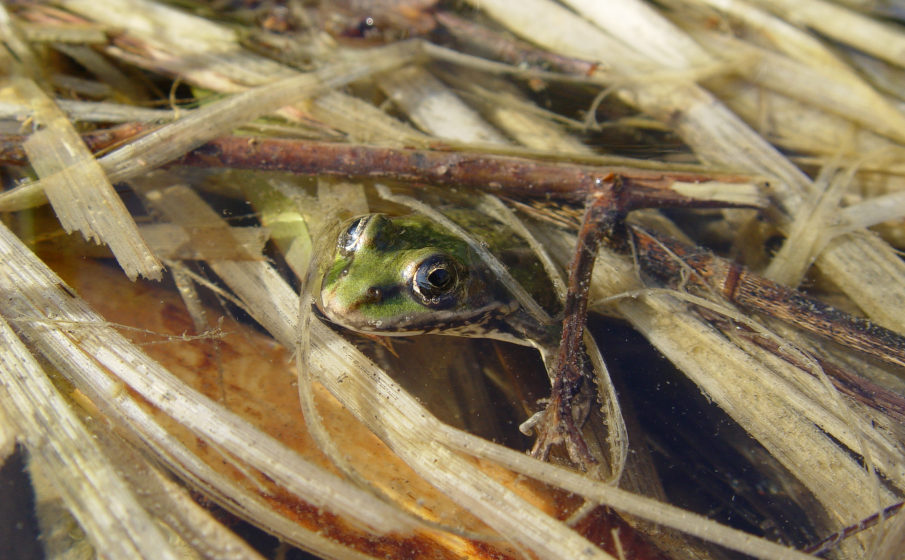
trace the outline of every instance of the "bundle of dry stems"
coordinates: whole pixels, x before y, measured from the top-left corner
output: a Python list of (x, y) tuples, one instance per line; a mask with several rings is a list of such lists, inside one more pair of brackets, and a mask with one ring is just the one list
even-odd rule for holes
[(242, 520), (291, 545), (325, 558), (806, 558), (805, 548), (838, 533), (824, 554), (834, 558), (895, 558), (905, 532), (897, 507), (905, 491), (905, 379), (895, 344), (849, 348), (813, 335), (836, 325), (803, 326), (714, 293), (694, 293), (684, 264), (659, 288), (639, 268), (645, 257), (605, 245), (596, 257), (589, 307), (629, 323), (705, 397), (751, 465), (800, 516), (760, 517), (736, 529), (671, 497), (654, 468), (657, 440), (637, 427), (646, 411), (622, 401), (608, 378), (606, 341), (588, 341), (601, 410), (590, 416), (603, 433), (600, 469), (581, 471), (556, 452), (550, 462), (529, 457), (502, 409), (538, 406), (542, 393), (519, 386), (526, 372), (491, 373), (490, 355), (517, 350), (454, 339), (407, 343), (369, 340), (332, 328), (311, 314), (304, 281), (338, 220), (378, 208), (417, 206), (452, 191), (519, 230), (547, 262), (562, 292), (584, 198), (615, 178), (651, 199), (679, 197), (726, 209), (631, 212), (630, 224), (719, 249), (770, 282), (810, 292), (895, 333), (905, 334), (905, 265), (896, 249), (904, 244), (905, 36), (896, 3), (814, 0), (594, 0), (302, 2), (156, 2), (149, 0), (45, 0), (0, 4), (0, 156), (5, 190), (0, 195), (0, 459), (23, 449), (37, 497), (43, 547), (54, 558), (77, 551), (109, 558), (255, 558), (273, 551), (230, 530)]

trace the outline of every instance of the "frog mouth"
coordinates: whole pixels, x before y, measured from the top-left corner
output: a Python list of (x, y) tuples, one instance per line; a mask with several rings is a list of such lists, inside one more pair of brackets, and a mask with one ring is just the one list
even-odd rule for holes
[(424, 334), (427, 330), (401, 325), (396, 321), (386, 321), (365, 316), (361, 311), (355, 310), (342, 306), (338, 309), (328, 301), (314, 301), (313, 306), (317, 311), (318, 316), (331, 323), (353, 331), (366, 334), (379, 334), (385, 336), (408, 336)]
[(500, 317), (502, 307), (498, 304), (490, 304), (464, 312), (460, 310), (431, 310), (426, 313), (415, 312), (390, 319), (375, 318), (365, 314), (356, 306), (337, 305), (337, 301), (323, 297), (314, 304), (320, 315), (330, 322), (354, 331), (369, 334), (378, 334), (386, 336), (408, 336), (431, 333), (478, 337), (486, 333), (485, 325)]

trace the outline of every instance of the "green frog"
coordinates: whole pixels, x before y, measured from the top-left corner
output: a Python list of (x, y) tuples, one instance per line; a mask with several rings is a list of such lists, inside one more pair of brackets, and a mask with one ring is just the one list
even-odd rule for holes
[[(322, 264), (318, 308), (331, 322), (358, 332), (394, 336), (432, 333), (497, 339), (538, 348), (554, 387), (549, 404), (528, 418), (519, 428), (525, 434), (535, 431), (538, 437), (532, 454), (544, 458), (552, 445), (563, 441), (573, 461), (588, 469), (605, 459), (618, 474), (625, 460), (624, 427), (612, 387), (607, 381), (605, 418), (593, 423), (594, 441), (606, 441), (605, 448), (595, 442), (593, 456), (580, 430), (591, 411), (596, 393), (591, 386), (575, 380), (559, 387), (555, 363), (562, 335), (562, 305), (549, 275), (528, 243), (504, 224), (471, 209), (446, 211), (443, 216), (368, 214), (345, 223)], [(584, 369), (586, 353), (582, 351), (577, 363)], [(602, 362), (593, 365), (605, 373)], [(437, 218), (453, 220), (449, 226)], [(610, 434), (604, 426), (613, 426)]]
[[(497, 339), (537, 347), (546, 360), (559, 341), (560, 324), (549, 317), (559, 312), (559, 302), (552, 283), (540, 262), (525, 241), (500, 222), (471, 210), (458, 209), (445, 214), (476, 238), (479, 246), (433, 219), (420, 214), (397, 216), (377, 213), (356, 217), (344, 225), (325, 264), (318, 307), (329, 320), (341, 326), (363, 333), (398, 336), (432, 333)], [(532, 311), (487, 261), (481, 249), (488, 250), (503, 263), (512, 276), (549, 315)]]

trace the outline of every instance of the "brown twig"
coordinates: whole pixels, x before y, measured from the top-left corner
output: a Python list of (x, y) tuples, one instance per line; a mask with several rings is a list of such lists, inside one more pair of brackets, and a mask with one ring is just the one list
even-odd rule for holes
[[(619, 166), (591, 166), (469, 152), (404, 149), (292, 139), (229, 136), (214, 139), (171, 163), (199, 167), (275, 170), (311, 175), (329, 175), (434, 184), (438, 186), (469, 187), (520, 197), (554, 199), (581, 204), (589, 194), (602, 188), (610, 176), (621, 176), (624, 187), (632, 193), (633, 208), (690, 207), (694, 208), (744, 206), (689, 197), (670, 188), (676, 183), (697, 183), (711, 181), (727, 183), (750, 183), (751, 177), (731, 174), (658, 171)], [(151, 131), (150, 125), (128, 124), (116, 128), (113, 137), (107, 138), (105, 131), (85, 135), (91, 149), (104, 148), (115, 142), (121, 142), (129, 130), (146, 133)], [(24, 136), (0, 136), (0, 163), (19, 166), (28, 163), (21, 149)]]
[(905, 504), (905, 502), (900, 502), (893, 504), (853, 525), (848, 526), (813, 545), (806, 548), (803, 552), (817, 556), (825, 553), (831, 550), (844, 540), (849, 537), (870, 528), (900, 512)]
[(537, 48), (525, 42), (509, 37), (449, 12), (439, 12), (435, 14), (436, 20), (461, 44), (491, 58), (517, 66), (527, 65), (547, 70), (547, 69), (578, 76), (589, 76), (598, 67), (597, 63), (564, 56)]
[[(655, 235), (633, 225), (630, 229), (637, 259), (646, 274), (675, 287), (680, 280), (684, 289), (704, 295), (716, 293), (743, 308), (770, 316), (847, 347), (867, 354), (872, 358), (898, 366), (905, 366), (905, 337), (862, 318), (855, 317), (806, 295), (757, 275), (738, 265), (698, 247), (690, 247), (675, 240)], [(814, 357), (836, 388), (845, 394), (899, 421), (905, 420), (905, 397), (820, 356)], [(806, 367), (800, 360), (762, 338), (755, 338), (755, 342), (799, 367)]]
[(731, 328), (733, 333), (741, 335), (749, 334), (753, 343), (781, 358), (799, 369), (809, 371), (815, 362), (826, 375), (837, 390), (853, 399), (858, 401), (899, 422), (905, 423), (905, 397), (874, 382), (869, 379), (818, 354), (811, 353), (806, 357), (799, 352), (791, 352), (776, 339), (762, 336), (737, 324), (728, 325), (731, 321), (724, 320), (707, 312), (701, 313), (719, 324), (725, 324), (727, 328)]
[[(685, 245), (673, 239), (657, 236), (634, 225), (631, 230), (635, 250), (643, 269), (665, 281), (674, 283), (679, 278), (684, 279), (688, 288), (711, 293), (715, 290), (728, 300), (748, 309), (774, 317), (809, 332), (894, 365), (905, 367), (905, 337), (863, 318), (855, 317), (798, 291), (781, 285), (753, 273), (740, 265), (719, 257), (704, 249)], [(690, 277), (685, 273), (689, 268), (695, 272)]]
[[(82, 139), (92, 153), (96, 154), (136, 139), (150, 130), (150, 126), (142, 123), (127, 123), (110, 128), (97, 130), (82, 134)], [(22, 146), (28, 137), (21, 135), (0, 135), (0, 165), (26, 165), (28, 161)]]
[(401, 149), (347, 144), (276, 139), (254, 139), (239, 137), (226, 137), (216, 139), (188, 154), (179, 163), (198, 166), (279, 170), (305, 174), (348, 176), (426, 183), (442, 186), (469, 187), (535, 198), (539, 197), (581, 202), (591, 193), (599, 189), (611, 175), (623, 176), (626, 187), (635, 191), (635, 201), (645, 207), (704, 206), (725, 207), (726, 203), (712, 202), (686, 197), (669, 189), (676, 182), (699, 182), (713, 180), (736, 182), (750, 180), (736, 175), (727, 176), (653, 171), (622, 167), (600, 167), (540, 161), (513, 157), (449, 151)]

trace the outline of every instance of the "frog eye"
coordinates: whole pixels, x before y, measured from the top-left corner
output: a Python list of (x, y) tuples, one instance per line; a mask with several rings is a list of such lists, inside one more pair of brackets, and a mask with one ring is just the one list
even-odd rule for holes
[(425, 305), (436, 306), (449, 302), (449, 297), (454, 291), (459, 279), (459, 267), (456, 261), (446, 255), (433, 255), (422, 262), (416, 270), (413, 279), (413, 291), (420, 296)]
[(337, 247), (342, 255), (347, 256), (354, 252), (365, 228), (369, 220), (370, 216), (362, 216), (352, 220), (341, 233), (337, 242)]

